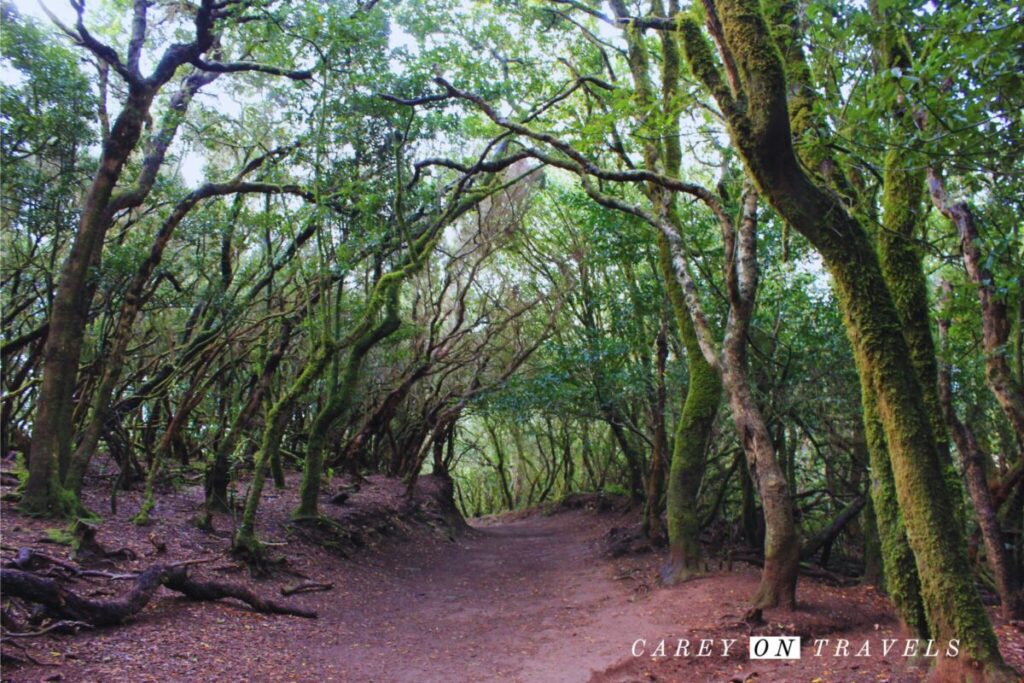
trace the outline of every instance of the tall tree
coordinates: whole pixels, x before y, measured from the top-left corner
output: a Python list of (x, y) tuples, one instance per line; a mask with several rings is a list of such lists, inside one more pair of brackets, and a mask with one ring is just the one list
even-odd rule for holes
[[(168, 150), (195, 94), (223, 73), (258, 71), (302, 80), (310, 77), (308, 71), (294, 71), (248, 62), (222, 62), (208, 56), (224, 48), (220, 32), (245, 6), (222, 5), (211, 0), (203, 0), (194, 14), (194, 37), (191, 42), (173, 44), (155, 59), (152, 72), (144, 76), (141, 65), (147, 38), (150, 1), (138, 0), (134, 3), (130, 39), (124, 59), (114, 48), (100, 41), (87, 29), (84, 19), (84, 3), (73, 3), (78, 17), (73, 28), (58, 24), (70, 38), (125, 81), (127, 96), (102, 145), (97, 170), (81, 202), (80, 220), (57, 285), (43, 355), (43, 369), (33, 428), (28, 480), (21, 502), (22, 509), (31, 513), (66, 512), (75, 507), (74, 496), (67, 496), (61, 483), (71, 456), (72, 399), (90, 304), (89, 270), (101, 264), (105, 235), (120, 214), (143, 203), (152, 190)], [(155, 98), (183, 65), (193, 69), (172, 98), (163, 117), (146, 146), (138, 175), (130, 186), (118, 187), (129, 156), (136, 150)]]

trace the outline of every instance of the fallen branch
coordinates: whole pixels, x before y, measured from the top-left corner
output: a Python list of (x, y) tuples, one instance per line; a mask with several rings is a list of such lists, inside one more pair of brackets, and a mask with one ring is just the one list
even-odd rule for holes
[(4, 566), (26, 571), (32, 571), (45, 576), (65, 578), (73, 577), (86, 579), (93, 578), (104, 578), (114, 580), (133, 579), (138, 575), (133, 573), (121, 574), (113, 573), (97, 570), (84, 569), (73, 564), (36, 551), (30, 548), (20, 548), (16, 558), (8, 562)]
[(166, 584), (168, 588), (182, 593), (193, 600), (217, 600), (230, 597), (245, 602), (258, 612), (299, 616), (305, 618), (317, 618), (316, 611), (290, 606), (259, 596), (243, 585), (213, 581), (203, 581), (189, 577), (187, 570), (176, 568), (170, 571)]
[(334, 587), (334, 583), (326, 583), (306, 582), (290, 586), (282, 587), (280, 592), (284, 596), (290, 596), (295, 594), (313, 592), (331, 591)]
[[(866, 499), (862, 496), (857, 496), (841, 510), (828, 525), (804, 544), (800, 552), (801, 560), (807, 560), (813, 557), (821, 548), (829, 548), (850, 521), (857, 516), (865, 505)], [(829, 554), (826, 549), (825, 556)]]
[(286, 605), (261, 597), (242, 585), (213, 581), (198, 580), (189, 576), (186, 562), (173, 565), (161, 564), (152, 566), (137, 576), (133, 587), (126, 595), (110, 600), (97, 600), (84, 597), (68, 589), (55, 579), (14, 568), (0, 568), (0, 579), (6, 596), (19, 598), (44, 606), (54, 618), (83, 622), (100, 627), (123, 623), (142, 610), (149, 602), (159, 586), (163, 585), (194, 600), (218, 600), (229, 597), (240, 600), (259, 612), (291, 615), (316, 619), (316, 612)]

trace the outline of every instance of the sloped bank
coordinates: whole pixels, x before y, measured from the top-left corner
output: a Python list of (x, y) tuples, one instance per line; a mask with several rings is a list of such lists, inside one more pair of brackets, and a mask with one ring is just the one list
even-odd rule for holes
[(381, 475), (374, 475), (356, 482), (339, 477), (332, 489), (323, 494), (325, 504), (321, 507), (322, 515), (320, 519), (294, 522), (291, 533), (309, 542), (318, 544), (343, 557), (349, 557), (361, 548), (376, 544), (389, 537), (407, 537), (429, 530), (451, 540), (470, 529), (454, 503), (454, 485), (448, 477), (431, 475), (419, 476), (411, 492), (402, 480)]

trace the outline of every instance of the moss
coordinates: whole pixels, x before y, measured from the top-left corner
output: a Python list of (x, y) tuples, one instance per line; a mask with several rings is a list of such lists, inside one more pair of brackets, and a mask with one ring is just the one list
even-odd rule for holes
[(965, 542), (951, 503), (928, 410), (895, 305), (886, 285), (880, 267), (866, 235), (862, 230), (856, 243), (848, 242), (841, 258), (830, 250), (821, 250), (835, 280), (865, 391), (873, 395), (889, 454), (896, 495), (918, 571), (923, 602), (931, 636), (941, 640), (960, 638), (963, 656), (985, 662), (1001, 663), (997, 642), (976, 589), (965, 550)]
[(67, 546), (73, 548), (76, 544), (76, 538), (69, 528), (47, 528), (45, 531), (46, 539), (50, 542), (55, 544)]
[(144, 526), (151, 523), (150, 514), (155, 506), (155, 483), (163, 464), (164, 458), (164, 448), (158, 448), (153, 461), (146, 478), (142, 505), (136, 515), (132, 517), (132, 522), (137, 525)]
[(242, 558), (249, 562), (258, 563), (265, 555), (265, 550), (262, 544), (257, 539), (253, 530), (239, 527), (234, 536), (232, 542), (232, 553), (237, 556)]
[(919, 249), (916, 242), (924, 216), (924, 171), (921, 162), (903, 149), (893, 146), (886, 155), (883, 178), (883, 229), (878, 231), (875, 240), (882, 272), (902, 322), (903, 333), (909, 347), (912, 361), (922, 388), (924, 400), (929, 413), (950, 500), (956, 512), (958, 522), (963, 528), (966, 517), (965, 500), (959, 473), (954, 465), (945, 422), (937, 389), (938, 371), (936, 352), (931, 330), (929, 297)]
[(916, 637), (928, 638), (928, 625), (925, 615), (916, 563), (908, 541), (896, 494), (896, 489), (885, 441), (884, 430), (878, 415), (877, 405), (869, 388), (865, 386), (862, 392), (863, 410), (871, 476), (870, 490), (873, 514), (876, 524), (885, 588), (902, 622)]
[(283, 463), (283, 459), (279, 448), (273, 452), (269, 463), (274, 484), (275, 489), (284, 489), (286, 485)]
[(697, 504), (697, 496), (706, 465), (705, 455), (712, 428), (721, 399), (721, 381), (719, 375), (706, 361), (700, 349), (683, 293), (676, 279), (667, 240), (661, 234), (658, 241), (660, 266), (680, 336), (686, 349), (689, 377), (685, 401), (676, 429), (667, 487), (667, 521), (670, 551), (670, 563), (665, 578), (668, 583), (682, 581), (703, 570), (703, 559), (699, 537), (701, 530)]
[(26, 487), (22, 494), (19, 503), (19, 510), (26, 515), (39, 517), (70, 518), (76, 516), (83, 510), (80, 500), (74, 491), (65, 488), (59, 483), (57, 470), (53, 469), (50, 474), (48, 485), (44, 491), (39, 492), (35, 495), (30, 495), (30, 490)]
[(152, 492), (147, 492), (144, 498), (143, 503), (138, 512), (131, 519), (132, 523), (142, 527), (151, 524), (150, 514), (155, 506), (154, 498)]
[(280, 444), (291, 409), (297, 399), (321, 372), (327, 363), (324, 350), (320, 349), (307, 364), (303, 371), (280, 400), (273, 405), (267, 415), (259, 449), (254, 458), (254, 471), (241, 522), (236, 533), (233, 547), (241, 547), (255, 543), (255, 520), (265, 480), (268, 463), (273, 457), (273, 452), (280, 448)]
[[(698, 494), (706, 469), (706, 451), (721, 398), (721, 380), (717, 371), (708, 364), (701, 350), (682, 289), (677, 279), (668, 242), (664, 235), (658, 232), (658, 263), (679, 335), (686, 351), (689, 379), (681, 413), (676, 425), (668, 477), (666, 483), (666, 512), (671, 561), (663, 574), (663, 580), (670, 584), (685, 580), (705, 570), (700, 541), (701, 523), (698, 508)], [(664, 139), (659, 155), (648, 154), (648, 166), (654, 167), (660, 155), (667, 174), (677, 177), (682, 157), (679, 135), (678, 114), (676, 110), (680, 67), (679, 50), (675, 36), (663, 33), (661, 38), (662, 56), (662, 109), (668, 129), (651, 139)], [(682, 227), (674, 204), (669, 204), (668, 219), (682, 235)], [(646, 68), (634, 71), (635, 80), (642, 82), (645, 91), (649, 91)], [(677, 13), (677, 22), (682, 30), (687, 21), (685, 13)]]
[(710, 42), (705, 36), (700, 26), (700, 22), (696, 16), (687, 16), (681, 14), (678, 19), (679, 33), (685, 57), (690, 69), (698, 79), (708, 87), (716, 101), (726, 115), (728, 120), (735, 122), (736, 108), (729, 87), (722, 78)]

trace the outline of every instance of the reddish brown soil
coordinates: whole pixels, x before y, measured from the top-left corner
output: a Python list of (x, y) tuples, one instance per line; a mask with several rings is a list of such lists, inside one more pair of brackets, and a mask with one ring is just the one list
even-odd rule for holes
[[(673, 588), (656, 587), (656, 557), (605, 559), (602, 540), (609, 527), (631, 523), (629, 513), (578, 511), (491, 519), (451, 540), (429, 528), (437, 522), (391, 519), (391, 529), (370, 536), (366, 546), (346, 560), (300, 540), (286, 522), (295, 494), (270, 491), (262, 515), (262, 538), (288, 543), (274, 548), (289, 557), (288, 569), (314, 580), (335, 582), (334, 591), (293, 596), (294, 603), (319, 610), (319, 620), (259, 615), (238, 604), (190, 603), (165, 591), (128, 625), (70, 636), (45, 636), (21, 641), (42, 665), (4, 667), (4, 681), (323, 681), (384, 682), (521, 681), (528, 682), (615, 681), (916, 681), (922, 673), (905, 667), (900, 657), (812, 658), (809, 646), (795, 664), (762, 664), (746, 661), (748, 626), (738, 623), (757, 581), (756, 570), (740, 566)], [(212, 556), (217, 561), (196, 568), (208, 576), (248, 581), (226, 554), (231, 520), (226, 514), (216, 520), (218, 532), (210, 535), (184, 524), (201, 495), (196, 488), (160, 498), (153, 527), (141, 529), (126, 522), (138, 505), (137, 494), (124, 495), (119, 516), (107, 516), (97, 537), (107, 548), (131, 547), (140, 559), (117, 564), (119, 572), (160, 561)], [(765, 632), (876, 641), (890, 634), (895, 624), (884, 600), (868, 588), (837, 589), (802, 579), (798, 612), (767, 612)], [(649, 651), (664, 637), (672, 653), (678, 638), (739, 638), (730, 658), (632, 658), (629, 648), (639, 638), (647, 639)], [(9, 549), (28, 545), (55, 556), (67, 557), (67, 548), (38, 542), (49, 523), (21, 518), (4, 502), (4, 560), (13, 556)], [(367, 507), (387, 509), (402, 487), (377, 479), (344, 508), (323, 507), (336, 517), (365, 515)], [(1000, 626), (1005, 655), (1018, 667), (1024, 664), (1021, 633), (1016, 627)], [(297, 577), (283, 574), (254, 584), (270, 595)], [(124, 587), (101, 579), (78, 589), (111, 595)], [(157, 556), (148, 534), (168, 544), (167, 554)], [(103, 508), (106, 497), (96, 494), (94, 509)]]

